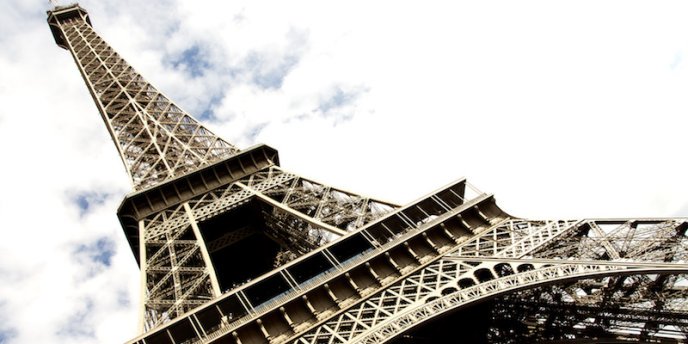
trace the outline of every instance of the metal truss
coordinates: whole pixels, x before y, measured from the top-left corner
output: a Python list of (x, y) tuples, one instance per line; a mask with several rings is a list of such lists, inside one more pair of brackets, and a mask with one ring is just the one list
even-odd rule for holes
[(686, 289), (686, 275), (652, 275), (611, 276), (604, 278), (590, 279), (514, 292), (498, 298), (490, 305), (491, 309), (490, 316), (492, 325), (488, 330), (485, 337), (489, 343), (512, 343), (560, 341), (572, 338), (593, 340), (600, 339), (632, 340), (646, 342), (685, 342), (688, 331), (688, 304)]
[(238, 152), (237, 148), (215, 135), (182, 110), (143, 78), (103, 40), (95, 33), (87, 19), (87, 15), (83, 10), (80, 16), (62, 15), (57, 8), (49, 19), (49, 23), (60, 35), (60, 44), (71, 52), (75, 61), (113, 139), (135, 188), (140, 189), (152, 186), (168, 179), (185, 174)]
[[(302, 332), (319, 319), (324, 319), (349, 305), (354, 304), (356, 300), (404, 278), (418, 267), (431, 261), (452, 246), (461, 241), (460, 236), (473, 233), (469, 229), (499, 221), (500, 214), (490, 196), (473, 192), (468, 196), (464, 196), (465, 184), (462, 180), (414, 204), (390, 213), (375, 221), (369, 223), (341, 239), (322, 247), (251, 282), (230, 291), (198, 308), (154, 329), (145, 339), (136, 340), (137, 343), (154, 343), (165, 338), (175, 338), (173, 342), (194, 341), (189, 335), (205, 341), (220, 340), (235, 330), (251, 332), (257, 325), (269, 338), (275, 330), (272, 326), (285, 326)], [(311, 319), (300, 319), (304, 314), (292, 314), (290, 302), (298, 313), (304, 309), (303, 299), (312, 308)], [(290, 337), (287, 332), (269, 340), (278, 342)], [(189, 320), (199, 332), (188, 332)], [(456, 217), (467, 216), (465, 221), (455, 222)], [(266, 317), (277, 317), (278, 321), (266, 321)], [(292, 319), (306, 320), (297, 325)], [(466, 223), (470, 228), (464, 228), (462, 223)], [(323, 300), (323, 295), (331, 295)]]
[[(360, 227), (394, 209), (396, 205), (364, 197), (284, 172), (275, 165), (233, 183), (214, 189), (151, 215), (140, 221), (139, 258), (141, 262), (144, 330), (156, 327), (220, 295), (221, 291), (210, 258), (210, 253), (231, 245), (255, 233), (256, 229), (248, 228), (228, 233), (212, 242), (204, 242), (198, 224), (203, 221), (257, 199), (271, 206), (263, 212), (266, 227), (261, 230), (285, 248), (276, 265), (280, 265)], [(77, 6), (59, 9), (49, 13), (49, 20), (59, 44), (71, 52), (113, 139), (136, 189), (148, 188), (222, 160), (238, 152), (237, 148), (216, 136), (177, 106), (145, 80), (92, 29), (86, 13)]]
[[(623, 334), (633, 325), (623, 318), (625, 309), (643, 306), (655, 314), (651, 325), (642, 324), (646, 337), (665, 338), (674, 324), (660, 322), (678, 313), (685, 314), (686, 292), (684, 275), (688, 270), (684, 260), (686, 248), (686, 219), (650, 219), (555, 221), (530, 221), (507, 216), (497, 208), (489, 196), (481, 195), (455, 202), (463, 187), (460, 182), (413, 204), (407, 206), (366, 225), (344, 238), (314, 252), (334, 259), (338, 251), (357, 235), (369, 239), (374, 248), (365, 250), (333, 269), (324, 268), (320, 275), (300, 282), (298, 273), (314, 256), (310, 254), (272, 273), (294, 283), (291, 288), (262, 304), (249, 302), (251, 289), (276, 278), (269, 276), (233, 291), (174, 321), (165, 330), (172, 341), (209, 342), (232, 340), (238, 343), (248, 342), (345, 343), (378, 343), (387, 342), (442, 315), (452, 313), (478, 302), (526, 292), (535, 288), (574, 286), (597, 281), (596, 287), (569, 288), (579, 304), (618, 315), (620, 323), (611, 321), (601, 322), (608, 333)], [(613, 281), (644, 281), (651, 292), (637, 293), (633, 302), (628, 299), (629, 290), (602, 288), (601, 285), (632, 286), (639, 283), (609, 283)], [(225, 305), (233, 298), (247, 304), (248, 308), (227, 319)], [(579, 332), (578, 338), (584, 338), (583, 323), (591, 321), (589, 316), (570, 326), (562, 326), (562, 333)], [(567, 258), (563, 259), (553, 252), (560, 252), (560, 243), (568, 240)], [(132, 343), (169, 343), (148, 338), (135, 339)], [(537, 325), (523, 335), (537, 338)], [(486, 337), (505, 330), (493, 325)], [(599, 295), (615, 295), (624, 310), (614, 306), (614, 298)], [(607, 241), (606, 249), (598, 250), (600, 240)], [(617, 251), (619, 258), (610, 258), (609, 250)], [(197, 334), (183, 330), (190, 323)], [(538, 310), (537, 302), (523, 302)], [(392, 237), (382, 236), (385, 231), (395, 233)], [(623, 323), (627, 328), (618, 330)], [(501, 314), (510, 315), (508, 309)]]
[[(385, 343), (429, 325), (437, 319), (480, 305), (491, 305), (484, 340), (491, 342), (513, 343), (517, 342), (614, 339), (650, 342), (687, 342), (688, 320), (688, 219), (618, 219), (534, 221), (511, 217), (496, 206), (493, 196), (476, 191), (462, 179), (404, 207), (335, 188), (280, 169), (276, 150), (262, 145), (241, 151), (213, 134), (147, 82), (92, 30), (87, 12), (76, 4), (48, 11), (48, 22), (58, 45), (70, 51), (113, 139), (137, 192), (127, 196), (117, 213), (141, 268), (141, 321), (143, 334), (129, 343), (164, 344), (225, 342), (244, 343)], [(277, 245), (267, 273), (264, 265), (256, 268), (246, 280), (244, 275), (227, 277), (223, 274), (242, 262), (220, 260), (243, 242), (257, 236)]]
[[(688, 292), (684, 274), (667, 278), (665, 274), (680, 271), (688, 271), (684, 258), (688, 247), (685, 234), (686, 222), (682, 220), (637, 220), (542, 221), (534, 222), (512, 219), (487, 230), (433, 264), (313, 329), (299, 338), (298, 343), (380, 343), (385, 342), (429, 319), (483, 299), (532, 286), (555, 283), (598, 275), (607, 277), (603, 281), (619, 280), (625, 283), (616, 283), (617, 289), (599, 288), (593, 290), (618, 296), (616, 301), (594, 294), (572, 298), (607, 312), (616, 313), (615, 307), (639, 305), (651, 309), (656, 319), (674, 319), (674, 312), (687, 317)], [(653, 336), (661, 336), (672, 323), (657, 325), (658, 320), (643, 323), (645, 333), (654, 329)], [(636, 300), (622, 299), (623, 287), (636, 289)], [(569, 248), (565, 260), (550, 253), (563, 246)], [(623, 260), (607, 258), (611, 249), (629, 258)], [(614, 322), (596, 325), (614, 333)], [(504, 316), (524, 316), (528, 313), (503, 311)], [(629, 282), (637, 280), (652, 284), (652, 288), (640, 288), (641, 284)], [(614, 226), (608, 233), (589, 229)], [(587, 318), (583, 318), (565, 329), (572, 330)], [(599, 240), (604, 240), (609, 244), (607, 249), (600, 249)], [(556, 259), (528, 258), (533, 254)], [(635, 277), (619, 277), (629, 274), (643, 273)], [(510, 301), (500, 303), (507, 309)], [(530, 294), (541, 298), (548, 294)], [(573, 288), (579, 295), (583, 289)], [(667, 252), (671, 252), (672, 259), (668, 260)], [(568, 242), (562, 241), (561, 237), (569, 238)], [(487, 259), (475, 259), (478, 257), (492, 257)]]
[(257, 232), (257, 228), (244, 228), (229, 232), (212, 242), (204, 242), (199, 227), (199, 223), (256, 200), (271, 206), (262, 213), (266, 226), (260, 230), (281, 245), (285, 249), (275, 263), (275, 267), (279, 266), (376, 219), (394, 209), (396, 205), (364, 197), (315, 182), (284, 171), (275, 165), (265, 170), (257, 172), (239, 181), (198, 196), (176, 206), (152, 215), (140, 222), (144, 239), (141, 244), (145, 249), (142, 267), (144, 286), (144, 329), (151, 329), (172, 319), (220, 295), (221, 291), (209, 256), (213, 252), (233, 244)]

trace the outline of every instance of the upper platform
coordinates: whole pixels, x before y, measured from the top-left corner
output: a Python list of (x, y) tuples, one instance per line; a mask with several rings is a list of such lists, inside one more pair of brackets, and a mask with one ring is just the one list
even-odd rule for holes
[(193, 198), (207, 193), (212, 190), (239, 180), (261, 170), (274, 165), (279, 166), (279, 158), (277, 150), (264, 144), (260, 144), (241, 151), (227, 158), (164, 182), (133, 193), (126, 196), (119, 208), (117, 214), (135, 258), (139, 261), (139, 221), (146, 217), (189, 200)]
[(87, 11), (77, 4), (71, 4), (73, 5), (61, 6), (56, 6), (53, 10), (47, 11), (48, 18), (47, 20), (49, 24), (54, 38), (57, 45), (67, 50), (68, 48), (65, 37), (62, 31), (59, 27), (59, 23), (62, 23), (75, 20), (82, 20), (91, 25), (91, 22)]

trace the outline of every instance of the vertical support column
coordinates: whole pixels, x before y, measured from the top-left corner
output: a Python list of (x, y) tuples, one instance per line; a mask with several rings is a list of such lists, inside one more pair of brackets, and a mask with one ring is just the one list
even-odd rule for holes
[(215, 270), (213, 265), (205, 242), (202, 236), (196, 220), (193, 214), (193, 212), (188, 203), (189, 202), (184, 202), (183, 205), (188, 217), (197, 242), (200, 247), (201, 254), (205, 262), (206, 268), (210, 279), (213, 292), (215, 298), (221, 295), (221, 291)]
[(147, 290), (147, 262), (145, 241), (145, 236), (146, 234), (144, 221), (142, 219), (139, 223), (139, 250), (140, 272), (140, 292), (139, 315), (140, 316), (139, 323), (139, 333), (144, 333), (146, 329), (146, 312)]

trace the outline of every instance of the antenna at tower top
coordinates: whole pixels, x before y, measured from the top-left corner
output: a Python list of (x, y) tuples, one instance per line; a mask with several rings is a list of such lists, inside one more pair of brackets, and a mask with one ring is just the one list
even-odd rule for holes
[(49, 0), (50, 3), (55, 7), (57, 7), (58, 6), (57, 1), (58, 0)]

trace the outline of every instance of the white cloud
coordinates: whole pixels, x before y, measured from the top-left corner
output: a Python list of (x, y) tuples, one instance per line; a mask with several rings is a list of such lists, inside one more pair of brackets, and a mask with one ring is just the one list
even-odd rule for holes
[[(494, 193), (506, 212), (533, 218), (558, 218), (620, 216), (688, 216), (688, 183), (684, 153), (688, 87), (686, 6), (681, 2), (646, 3), (633, 1), (556, 3), (548, 1), (511, 2), (384, 4), (359, 1), (332, 3), (233, 1), (229, 2), (83, 1), (97, 31), (153, 84), (195, 115), (212, 110), (211, 129), (243, 147), (263, 141), (279, 149), (284, 168), (344, 188), (403, 204), (463, 175), (481, 189)], [(55, 342), (120, 343), (136, 335), (138, 271), (115, 216), (116, 207), (128, 189), (126, 174), (69, 54), (54, 45), (43, 12), (48, 4), (37, 0), (0, 5), (0, 102), (0, 140), (3, 150), (0, 258), (0, 314), (0, 342), (17, 343)], [(111, 240), (114, 252), (109, 265), (78, 249), (95, 245), (101, 240)], [(74, 199), (74, 195), (94, 193), (106, 195), (82, 216)], [(196, 60), (203, 61), (202, 73), (190, 73), (192, 66), (183, 63), (183, 53), (197, 48)], [(81, 322), (83, 333), (64, 327), (70, 319)]]

